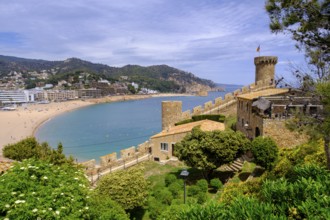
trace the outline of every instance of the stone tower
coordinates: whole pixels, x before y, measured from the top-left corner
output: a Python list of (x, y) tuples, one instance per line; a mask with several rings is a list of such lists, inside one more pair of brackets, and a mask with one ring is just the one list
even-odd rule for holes
[(182, 102), (180, 101), (162, 101), (162, 130), (165, 130), (175, 125), (175, 123), (179, 122), (181, 120), (182, 114)]
[(275, 67), (276, 64), (278, 59), (276, 56), (260, 56), (254, 58), (254, 62), (256, 67), (255, 79), (255, 83), (257, 83), (257, 81), (264, 80), (270, 80), (268, 81), (272, 84), (274, 83)]

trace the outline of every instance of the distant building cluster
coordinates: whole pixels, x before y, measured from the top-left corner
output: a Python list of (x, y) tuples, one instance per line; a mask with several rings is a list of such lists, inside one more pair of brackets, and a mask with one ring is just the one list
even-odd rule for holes
[[(82, 72), (77, 76), (71, 76), (66, 80), (61, 80), (57, 81), (57, 86), (50, 83), (45, 83), (45, 80), (49, 78), (52, 74), (56, 73), (56, 69), (49, 71), (44, 70), (40, 72), (29, 72), (27, 76), (19, 72), (13, 71), (7, 76), (0, 79), (0, 105), (15, 104), (19, 104), (33, 102), (43, 102), (48, 101), (57, 102), (78, 99), (98, 98), (104, 96), (129, 94), (133, 93), (127, 88), (130, 86), (134, 88), (134, 94), (151, 94), (158, 93), (158, 91), (140, 87), (137, 83), (122, 82), (122, 81), (110, 83), (109, 81), (101, 78), (97, 80), (92, 78), (91, 74)], [(29, 87), (28, 82), (32, 83), (29, 89), (23, 89)], [(126, 76), (122, 76), (122, 78)]]

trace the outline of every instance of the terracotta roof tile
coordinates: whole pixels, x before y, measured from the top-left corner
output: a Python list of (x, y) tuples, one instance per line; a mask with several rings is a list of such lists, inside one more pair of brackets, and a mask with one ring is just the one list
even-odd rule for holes
[(284, 89), (274, 88), (270, 88), (272, 89), (267, 89), (259, 91), (248, 93), (246, 94), (240, 95), (237, 97), (243, 99), (252, 100), (258, 98), (262, 96), (267, 96), (278, 95), (286, 93), (290, 90), (288, 89)]
[(163, 131), (151, 137), (152, 138), (157, 138), (159, 137), (171, 135), (183, 133), (190, 132), (194, 127), (199, 126), (201, 127), (201, 130), (206, 131), (220, 130), (224, 130), (225, 129), (225, 125), (222, 123), (209, 120), (203, 120), (201, 121), (193, 122), (185, 124), (172, 127), (171, 128), (167, 130), (163, 130)]

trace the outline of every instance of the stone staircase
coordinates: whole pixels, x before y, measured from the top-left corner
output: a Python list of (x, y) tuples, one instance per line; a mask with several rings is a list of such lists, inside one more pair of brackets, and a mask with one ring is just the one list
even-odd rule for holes
[(224, 165), (219, 168), (220, 171), (237, 172), (241, 171), (244, 163), (246, 161), (250, 161), (253, 159), (251, 158), (246, 155), (242, 155), (242, 156), (238, 158), (233, 162), (230, 164), (228, 164)]

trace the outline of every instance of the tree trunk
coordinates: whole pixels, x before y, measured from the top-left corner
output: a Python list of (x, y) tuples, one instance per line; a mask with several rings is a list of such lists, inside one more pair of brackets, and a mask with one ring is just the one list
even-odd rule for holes
[(330, 170), (330, 150), (329, 146), (330, 140), (330, 136), (326, 136), (324, 139), (324, 148), (327, 161), (327, 169)]

